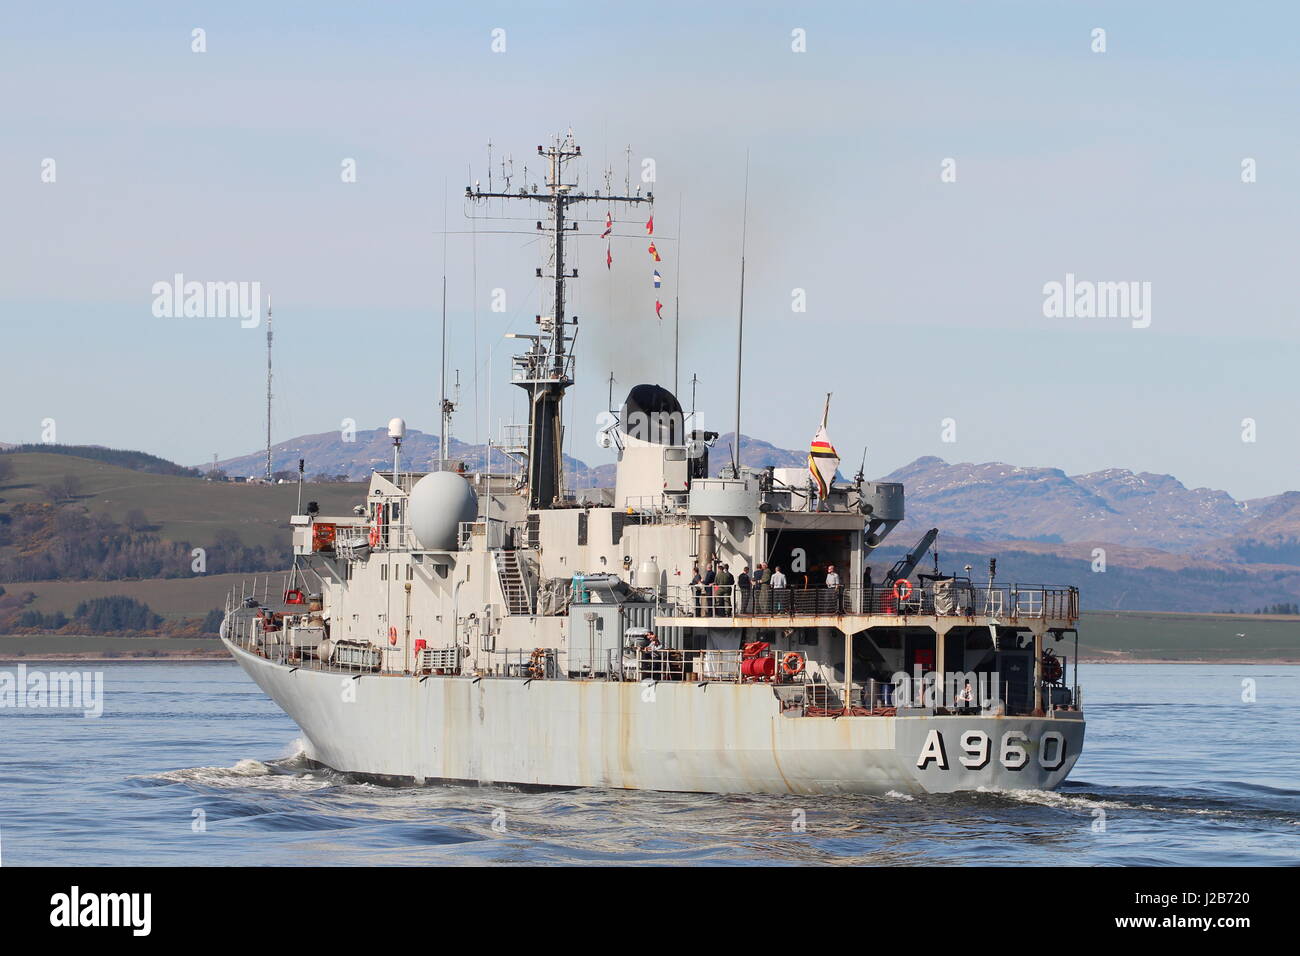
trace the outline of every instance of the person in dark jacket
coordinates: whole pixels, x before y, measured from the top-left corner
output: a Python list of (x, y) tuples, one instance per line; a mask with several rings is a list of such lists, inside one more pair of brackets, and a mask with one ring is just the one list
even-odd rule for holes
[(735, 579), (729, 570), (729, 565), (722, 564), (715, 578), (715, 615), (727, 617), (732, 617), (732, 598)]
[(754, 582), (756, 590), (756, 609), (758, 614), (766, 614), (771, 612), (771, 569), (764, 563), (759, 563), (754, 576)]
[(752, 612), (752, 598), (753, 580), (750, 574), (750, 567), (745, 565), (737, 581), (739, 587), (740, 609), (739, 613), (748, 614)]
[(715, 563), (710, 561), (702, 582), (705, 603), (704, 612), (704, 616), (713, 616), (715, 605), (715, 593), (716, 576)]

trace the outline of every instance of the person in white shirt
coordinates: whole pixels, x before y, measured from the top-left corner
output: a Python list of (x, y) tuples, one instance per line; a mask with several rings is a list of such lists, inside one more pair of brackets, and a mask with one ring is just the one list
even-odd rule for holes
[(956, 707), (960, 713), (968, 713), (974, 710), (974, 694), (972, 686), (969, 680), (964, 683), (964, 687), (957, 695), (955, 703)]
[(829, 610), (833, 613), (839, 613), (840, 578), (833, 565), (828, 565), (825, 583), (827, 588), (823, 611)]
[(772, 593), (775, 600), (775, 610), (779, 612), (783, 610), (786, 597), (787, 580), (779, 566), (777, 566), (771, 578), (771, 583)]

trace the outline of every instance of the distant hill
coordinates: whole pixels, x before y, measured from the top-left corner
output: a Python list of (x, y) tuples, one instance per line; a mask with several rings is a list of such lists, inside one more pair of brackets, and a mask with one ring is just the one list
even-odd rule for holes
[[(289, 519), (297, 504), (297, 485), (256, 485), (206, 481), (201, 478), (145, 473), (97, 461), (44, 451), (36, 453), (6, 453), (2, 456), (13, 465), (13, 476), (0, 480), (0, 525), (16, 506), (51, 504), (50, 488), (72, 477), (77, 488), (59, 507), (124, 524), (137, 524), (161, 540), (202, 546), (212, 542), (221, 531), (233, 531), (246, 546), (282, 549), (287, 556)], [(363, 484), (309, 484), (304, 493), (304, 500), (318, 500), (324, 513), (346, 512), (366, 497)]]
[[(1072, 585), (1080, 588), (1082, 606), (1088, 610), (1136, 610), (1251, 613), (1271, 605), (1295, 601), (1300, 593), (1300, 567), (1220, 563), (1121, 548), (1108, 548), (1105, 571), (1095, 571), (1089, 544), (1078, 547), (1020, 542), (979, 542), (941, 534), (938, 543), (941, 572), (960, 573), (970, 564), (975, 582), (987, 581), (988, 558), (997, 557), (997, 580), (1008, 583)], [(897, 531), (869, 559), (877, 581), (916, 541), (912, 535)], [(928, 555), (918, 570), (930, 573), (932, 561)], [(1300, 648), (1300, 622), (1295, 633)]]
[[(979, 578), (990, 556), (998, 556), (1000, 579), (1079, 584), (1086, 608), (1199, 611), (1249, 611), (1295, 600), (1300, 596), (1300, 490), (1242, 502), (1217, 489), (1189, 489), (1172, 476), (1112, 469), (1072, 477), (1061, 470), (993, 462), (953, 464), (926, 456), (884, 477), (907, 484), (907, 518), (871, 561), (882, 572), (929, 527), (940, 527), (941, 568), (956, 571), (969, 562)], [(172, 465), (151, 455), (94, 448), (95, 459), (76, 457), (63, 447), (38, 446), (39, 451), (6, 451), (0, 457), (16, 468), (11, 478), (0, 477), (0, 543), (0, 559), (15, 557), (15, 539), (2, 537), (18, 505), (52, 506), (138, 528), (135, 534), (196, 546), (237, 536), (245, 547), (287, 550), (287, 520), (296, 503), (297, 487), (208, 482), (191, 476), (199, 469), (180, 469), (183, 474), (156, 474), (101, 460), (113, 454), (137, 466)], [(272, 454), (275, 471), (295, 471), (298, 457), (307, 459), (307, 474), (356, 479), (308, 484), (304, 498), (319, 501), (325, 513), (347, 511), (364, 497), (363, 479), (392, 460), (386, 429), (359, 430), (351, 443), (334, 431), (304, 436), (276, 444)], [(750, 466), (804, 467), (807, 454), (745, 435), (741, 444), (743, 462)], [(572, 487), (612, 485), (614, 466), (565, 458)], [(437, 452), (435, 437), (411, 429), (403, 448), (404, 461), (413, 469), (425, 469)], [(220, 463), (230, 474), (258, 475), (264, 470), (264, 453), (256, 452)], [(449, 454), (475, 468), (485, 465), (487, 448), (451, 439)], [(731, 434), (724, 434), (710, 453), (712, 474), (730, 460)], [(28, 512), (25, 528), (45, 527), (41, 515)], [(1094, 572), (1094, 557), (1104, 551), (1106, 572)], [(493, 465), (501, 468), (501, 452), (493, 450)]]
[[(307, 477), (345, 475), (351, 481), (367, 481), (372, 471), (391, 468), (393, 449), (385, 427), (358, 431), (349, 440), (339, 431), (303, 435), (272, 445), (272, 471), (296, 471), (298, 459), (304, 459)], [(742, 464), (754, 467), (805, 467), (808, 452), (783, 449), (757, 438), (741, 435)], [(402, 448), (402, 459), (406, 466), (416, 470), (425, 470), (438, 456), (438, 437), (415, 429), (408, 429)], [(570, 487), (608, 487), (614, 484), (615, 464), (611, 462), (594, 466), (570, 456), (564, 458)], [(218, 467), (229, 475), (250, 477), (264, 475), (266, 456), (264, 450), (216, 462)], [(448, 458), (466, 463), (470, 470), (486, 467), (488, 449), (486, 445), (466, 443), (452, 436), (448, 441)], [(711, 469), (714, 474), (730, 460), (734, 433), (725, 433), (718, 438), (711, 453)], [(493, 465), (500, 470), (506, 462), (500, 448), (493, 450)]]
[(68, 445), (37, 443), (21, 444), (0, 444), (0, 454), (31, 453), (65, 455), (83, 459), (103, 462), (136, 471), (153, 474), (197, 477), (201, 475), (200, 469), (182, 466), (148, 453), (89, 445)]
[[(372, 471), (392, 469), (393, 447), (385, 427), (358, 431), (349, 437), (335, 431), (298, 436), (272, 446), (272, 471), (297, 471), (298, 459), (304, 459), (307, 478), (344, 476), (351, 481), (368, 481)], [(438, 456), (438, 437), (415, 429), (408, 429), (402, 447), (402, 461), (405, 467), (418, 471), (428, 470)], [(254, 453), (218, 461), (217, 467), (232, 476), (257, 477), (265, 474), (266, 460), (265, 449)], [(469, 444), (453, 437), (448, 440), (448, 459), (464, 461), (468, 470), (485, 469), (488, 459), (488, 447), (484, 444)], [(605, 474), (576, 459), (566, 456), (564, 465), (570, 476), (576, 476), (575, 487), (599, 486)], [(492, 450), (493, 469), (500, 470), (506, 468), (507, 460), (499, 447)]]
[[(953, 463), (928, 455), (879, 479), (907, 485), (907, 520), (895, 533), (895, 540), (915, 537), (935, 525), (951, 535), (992, 544), (1023, 541), (1052, 546), (1103, 545), (1158, 566), (1168, 566), (1170, 556), (1188, 555), (1212, 562), (1300, 566), (1300, 492), (1288, 492), (1268, 498), (1239, 501), (1220, 489), (1188, 488), (1172, 476), (1115, 468), (1072, 476), (1057, 468), (1020, 466), (999, 462)], [(292, 438), (273, 447), (274, 470), (294, 470), (299, 457), (306, 458), (308, 476), (324, 473), (360, 481), (391, 462), (391, 444), (383, 428), (357, 432), (354, 441), (345, 441), (337, 431)], [(782, 448), (754, 436), (741, 436), (741, 461), (750, 467), (806, 467), (807, 450)], [(615, 464), (592, 465), (568, 456), (564, 460), (571, 487), (613, 486)], [(437, 437), (410, 429), (403, 447), (403, 458), (411, 468), (424, 469), (437, 453)], [(254, 453), (218, 463), (229, 473), (255, 475), (265, 470), (265, 453)], [(449, 455), (475, 468), (485, 465), (487, 448), (449, 439)], [(713, 475), (730, 460), (734, 434), (720, 435), (709, 456)], [(856, 471), (854, 464), (845, 460), (840, 473)], [(493, 463), (499, 468), (505, 459), (496, 450)], [(1062, 554), (1078, 554), (1078, 549), (1056, 548)]]
[(1245, 502), (1250, 519), (1232, 536), (1210, 543), (1206, 550), (1213, 557), (1250, 563), (1271, 563), (1291, 565), (1300, 565), (1300, 492), (1291, 491), (1269, 498)]
[(1172, 476), (1113, 469), (1070, 477), (1059, 469), (1016, 466), (998, 462), (950, 464), (937, 457), (922, 457), (883, 479), (907, 484), (907, 533), (935, 525), (967, 538), (991, 541), (1024, 540), (1063, 544), (1086, 542), (1197, 556), (1211, 561), (1300, 565), (1300, 492), (1289, 492), (1268, 498), (1237, 501), (1224, 491), (1204, 488), (1189, 489)]

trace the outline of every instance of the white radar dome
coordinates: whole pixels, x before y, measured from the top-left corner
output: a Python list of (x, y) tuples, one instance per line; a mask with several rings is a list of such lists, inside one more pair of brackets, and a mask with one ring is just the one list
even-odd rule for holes
[(388, 437), (395, 439), (400, 439), (405, 437), (406, 425), (404, 419), (398, 417), (390, 420), (388, 424)]
[(433, 472), (422, 477), (411, 490), (407, 506), (410, 527), (420, 546), (427, 550), (455, 550), (458, 546), (458, 529), (461, 522), (475, 521), (478, 514), (478, 503), (476, 494), (466, 479), (454, 472)]

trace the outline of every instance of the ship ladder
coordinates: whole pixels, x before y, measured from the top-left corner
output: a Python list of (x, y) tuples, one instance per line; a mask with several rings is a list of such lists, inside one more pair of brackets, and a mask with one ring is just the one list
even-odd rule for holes
[(532, 615), (532, 603), (516, 551), (496, 551), (495, 555), (497, 572), (509, 615)]

